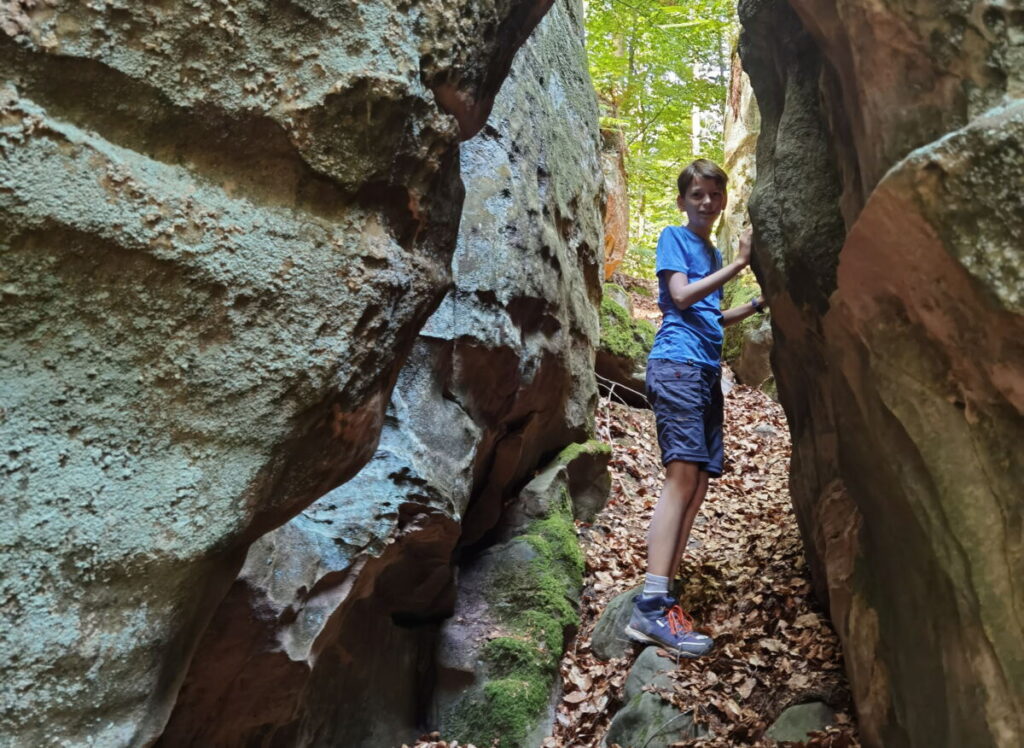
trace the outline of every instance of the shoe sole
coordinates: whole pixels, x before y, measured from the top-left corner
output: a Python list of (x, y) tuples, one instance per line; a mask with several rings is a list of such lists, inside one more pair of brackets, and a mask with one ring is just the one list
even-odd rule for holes
[(676, 654), (688, 659), (696, 659), (705, 655), (712, 651), (713, 645), (703, 652), (699, 653), (690, 652), (672, 647), (662, 642), (627, 625), (625, 628), (626, 635), (632, 640), (639, 643), (647, 643), (654, 644)]

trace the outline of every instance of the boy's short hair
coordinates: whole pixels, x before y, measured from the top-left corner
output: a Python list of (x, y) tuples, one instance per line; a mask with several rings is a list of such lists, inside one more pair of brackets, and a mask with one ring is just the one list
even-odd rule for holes
[(695, 177), (699, 176), (706, 179), (713, 179), (723, 191), (727, 189), (728, 176), (719, 166), (710, 160), (701, 158), (695, 160), (686, 167), (680, 174), (677, 181), (679, 195), (684, 196), (690, 184)]

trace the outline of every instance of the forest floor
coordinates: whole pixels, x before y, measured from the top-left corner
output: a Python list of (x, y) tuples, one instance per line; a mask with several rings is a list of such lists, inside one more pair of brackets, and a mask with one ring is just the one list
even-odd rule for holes
[[(681, 661), (673, 674), (674, 692), (661, 694), (683, 710), (693, 710), (696, 721), (708, 727), (711, 737), (677, 745), (713, 748), (778, 745), (762, 735), (784, 708), (809, 701), (824, 701), (837, 709), (836, 726), (802, 743), (777, 744), (840, 748), (858, 745), (838, 638), (814, 597), (787, 486), (790, 449), (788, 430), (781, 407), (759, 390), (735, 384), (726, 396), (726, 435), (727, 473), (712, 483), (683, 562), (683, 607), (717, 640), (709, 657)], [(591, 525), (578, 528), (587, 563), (579, 634), (562, 660), (561, 675), (566, 688), (557, 715), (556, 730), (544, 747), (575, 748), (599, 746), (622, 699), (623, 685), (640, 646), (623, 659), (600, 662), (590, 651), (590, 633), (609, 600), (643, 582), (646, 530), (660, 490), (662, 476), (653, 413), (602, 400), (598, 415), (598, 436), (612, 444), (612, 493), (606, 508)]]
[[(732, 383), (726, 370), (725, 425), (726, 474), (711, 483), (681, 568), (685, 586), (680, 603), (717, 643), (711, 655), (695, 660), (680, 660), (672, 674), (674, 689), (658, 693), (707, 728), (710, 736), (674, 745), (706, 748), (730, 748), (734, 746), (855, 748), (859, 745), (839, 640), (815, 596), (787, 486), (791, 443), (782, 407), (761, 391)], [(602, 398), (597, 413), (597, 437), (612, 445), (612, 490), (607, 506), (592, 523), (577, 525), (586, 565), (579, 632), (563, 657), (559, 670), (564, 687), (553, 734), (544, 741), (543, 748), (595, 748), (601, 745), (613, 716), (623, 704), (625, 680), (641, 647), (637, 644), (625, 658), (599, 661), (590, 650), (591, 632), (610, 600), (644, 581), (647, 529), (663, 479), (653, 414)], [(787, 706), (821, 700), (837, 710), (834, 725), (801, 743), (775, 743), (763, 734)], [(615, 281), (626, 287), (634, 302), (633, 316), (658, 321), (654, 283), (617, 275)], [(436, 733), (418, 742), (415, 748), (460, 748), (460, 743), (442, 741)]]

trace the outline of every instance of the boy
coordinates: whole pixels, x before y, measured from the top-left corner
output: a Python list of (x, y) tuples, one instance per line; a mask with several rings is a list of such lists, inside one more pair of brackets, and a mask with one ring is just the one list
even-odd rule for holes
[(653, 643), (686, 657), (700, 657), (713, 648), (713, 638), (694, 631), (692, 623), (669, 593), (668, 583), (681, 561), (697, 511), (704, 498), (710, 477), (719, 477), (723, 464), (722, 434), (723, 400), (720, 382), (720, 361), (724, 326), (733, 324), (764, 308), (761, 298), (721, 312), (722, 286), (749, 264), (752, 237), (749, 229), (741, 236), (736, 260), (723, 267), (721, 255), (710, 241), (712, 227), (727, 203), (727, 175), (711, 161), (699, 159), (688, 165), (678, 177), (677, 207), (687, 215), (688, 225), (667, 227), (661, 234), (657, 246), (656, 269), (663, 320), (649, 356), (646, 385), (648, 396), (656, 417), (658, 438), (666, 473), (662, 492), (651, 521), (648, 537), (648, 567), (642, 594), (634, 599), (634, 607), (625, 633), (634, 640)]

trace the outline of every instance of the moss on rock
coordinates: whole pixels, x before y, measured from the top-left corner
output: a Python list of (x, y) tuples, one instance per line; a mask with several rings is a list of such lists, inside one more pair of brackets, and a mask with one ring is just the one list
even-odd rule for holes
[(539, 655), (537, 648), (531, 640), (511, 636), (507, 636), (490, 640), (485, 646), (483, 652), (483, 658), (494, 668), (495, 672), (509, 672), (522, 671), (545, 666), (547, 658)]
[(557, 462), (564, 465), (568, 465), (583, 455), (611, 455), (611, 446), (603, 441), (597, 439), (593, 439), (585, 442), (574, 443), (567, 446), (555, 458)]
[(502, 562), (489, 588), (490, 605), (507, 635), (490, 640), (483, 648), (481, 658), (486, 666), (484, 683), (460, 702), (449, 717), (449, 733), (458, 736), (460, 741), (486, 745), (500, 737), (504, 747), (525, 746), (532, 731), (542, 721), (555, 679), (566, 636), (580, 621), (574, 599), (582, 583), (584, 560), (576, 538), (569, 493), (563, 488), (558, 499), (551, 502), (551, 514), (530, 524), (524, 533), (508, 543)]
[[(760, 323), (760, 319), (756, 314), (725, 328), (722, 359), (732, 367), (741, 356), (745, 340), (749, 338)], [(723, 308), (728, 309), (746, 302), (759, 295), (760, 289), (754, 276), (749, 273), (743, 273), (727, 283), (723, 288)]]
[[(600, 347), (610, 354), (618, 357), (635, 361), (645, 361), (653, 343), (656, 329), (650, 321), (633, 319), (627, 310), (613, 300), (610, 293), (605, 293), (602, 298), (600, 313), (601, 332), (600, 337)], [(622, 290), (613, 284), (606, 284), (606, 288), (613, 286), (617, 289)]]
[(535, 723), (537, 715), (546, 706), (548, 699), (547, 679), (507, 677), (489, 681), (477, 695), (463, 703), (464, 708), (452, 727), (461, 735), (476, 735), (475, 742), (481, 745), (490, 745), (495, 738), (502, 738), (502, 745), (513, 746), (520, 745), (523, 738), (528, 734)]

